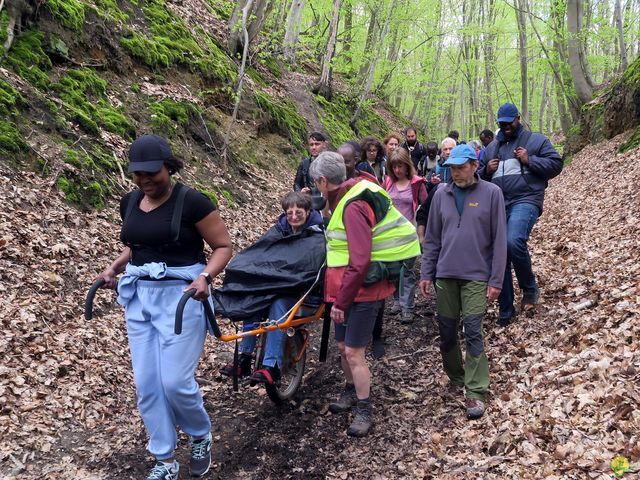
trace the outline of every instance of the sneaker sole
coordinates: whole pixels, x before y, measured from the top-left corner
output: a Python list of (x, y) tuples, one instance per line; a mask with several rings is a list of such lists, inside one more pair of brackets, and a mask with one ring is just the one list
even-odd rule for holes
[(190, 473), (191, 477), (199, 478), (205, 475), (209, 472), (211, 465), (212, 461), (211, 458), (211, 454), (209, 458), (209, 463), (207, 466), (205, 471), (201, 473), (194, 473), (190, 468)]

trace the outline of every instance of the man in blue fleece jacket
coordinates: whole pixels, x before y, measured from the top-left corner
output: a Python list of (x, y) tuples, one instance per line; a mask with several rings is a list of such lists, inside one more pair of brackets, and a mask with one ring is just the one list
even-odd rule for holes
[(499, 300), (500, 307), (499, 322), (500, 326), (507, 326), (515, 315), (514, 302), (514, 293), (511, 269), (511, 263), (523, 295), (520, 309), (523, 313), (532, 314), (539, 299), (539, 289), (533, 272), (527, 243), (531, 232), (542, 211), (544, 195), (548, 180), (556, 176), (561, 172), (563, 165), (562, 159), (545, 136), (539, 133), (531, 133), (522, 127), (517, 107), (512, 104), (503, 104), (498, 111), (498, 122), (500, 129), (496, 137), (487, 147), (479, 171), (481, 178), (488, 180), (500, 187), (504, 195), (507, 220), (507, 247), (508, 255), (503, 287)]
[[(489, 386), (489, 370), (488, 361), (484, 348), (482, 321), (487, 302), (494, 302), (500, 293), (506, 264), (506, 222), (503, 196), (499, 188), (479, 178), (476, 173), (478, 163), (474, 149), (464, 143), (454, 148), (445, 164), (450, 167), (452, 182), (440, 185), (434, 195), (428, 220), (422, 260), (420, 290), (425, 296), (429, 296), (435, 279), (436, 300), (440, 338), (440, 348), (444, 369), (450, 380), (452, 389), (464, 386), (466, 393), (467, 417), (480, 418), (485, 412), (484, 400)], [(464, 366), (458, 340), (458, 323), (462, 313), (466, 348)]]

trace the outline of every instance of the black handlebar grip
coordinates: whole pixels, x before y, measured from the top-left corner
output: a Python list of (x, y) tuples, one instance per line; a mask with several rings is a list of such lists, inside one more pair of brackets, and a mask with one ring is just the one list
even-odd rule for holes
[(84, 315), (86, 320), (91, 320), (93, 316), (93, 301), (97, 290), (105, 284), (106, 282), (102, 277), (93, 283), (88, 292), (85, 303), (85, 311)]
[(184, 293), (179, 302), (177, 306), (175, 320), (174, 331), (176, 335), (180, 335), (182, 331), (182, 327), (183, 313), (185, 305), (188, 300), (193, 297), (196, 292), (196, 288), (191, 288)]

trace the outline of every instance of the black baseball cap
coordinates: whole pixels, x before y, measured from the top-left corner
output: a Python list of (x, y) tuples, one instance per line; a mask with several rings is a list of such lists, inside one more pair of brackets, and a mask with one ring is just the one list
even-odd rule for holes
[(513, 104), (508, 103), (501, 105), (496, 116), (498, 116), (497, 123), (510, 123), (514, 121), (516, 117), (518, 117), (519, 113), (517, 107)]
[(134, 141), (131, 145), (129, 151), (129, 162), (128, 172), (130, 173), (138, 171), (143, 172), (158, 172), (162, 167), (165, 161), (174, 157), (170, 146), (166, 139), (156, 135), (143, 135)]

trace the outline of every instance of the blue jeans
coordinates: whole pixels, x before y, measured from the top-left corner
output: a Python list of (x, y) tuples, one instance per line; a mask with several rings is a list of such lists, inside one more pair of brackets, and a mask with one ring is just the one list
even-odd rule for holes
[[(285, 331), (279, 330), (273, 330), (268, 333), (265, 344), (265, 351), (262, 365), (272, 367), (277, 365), (281, 367), (284, 344), (286, 337)], [(279, 297), (274, 300), (270, 307), (268, 317), (270, 319), (280, 319), (298, 300), (298, 298), (292, 297)], [(249, 336), (242, 339), (239, 346), (239, 352), (245, 354), (252, 354), (256, 346), (256, 336)], [(243, 321), (245, 331), (255, 328), (253, 324), (262, 321), (261, 315)], [(283, 318), (279, 323), (281, 323), (287, 319)]]
[(535, 276), (532, 270), (531, 260), (527, 244), (531, 232), (540, 214), (539, 208), (535, 205), (527, 203), (517, 203), (506, 207), (507, 231), (507, 261), (502, 290), (499, 297), (500, 318), (505, 319), (509, 318), (515, 313), (514, 306), (514, 294), (511, 264), (515, 272), (518, 283), (523, 292), (523, 300), (528, 301), (534, 301), (538, 294), (538, 289)]

